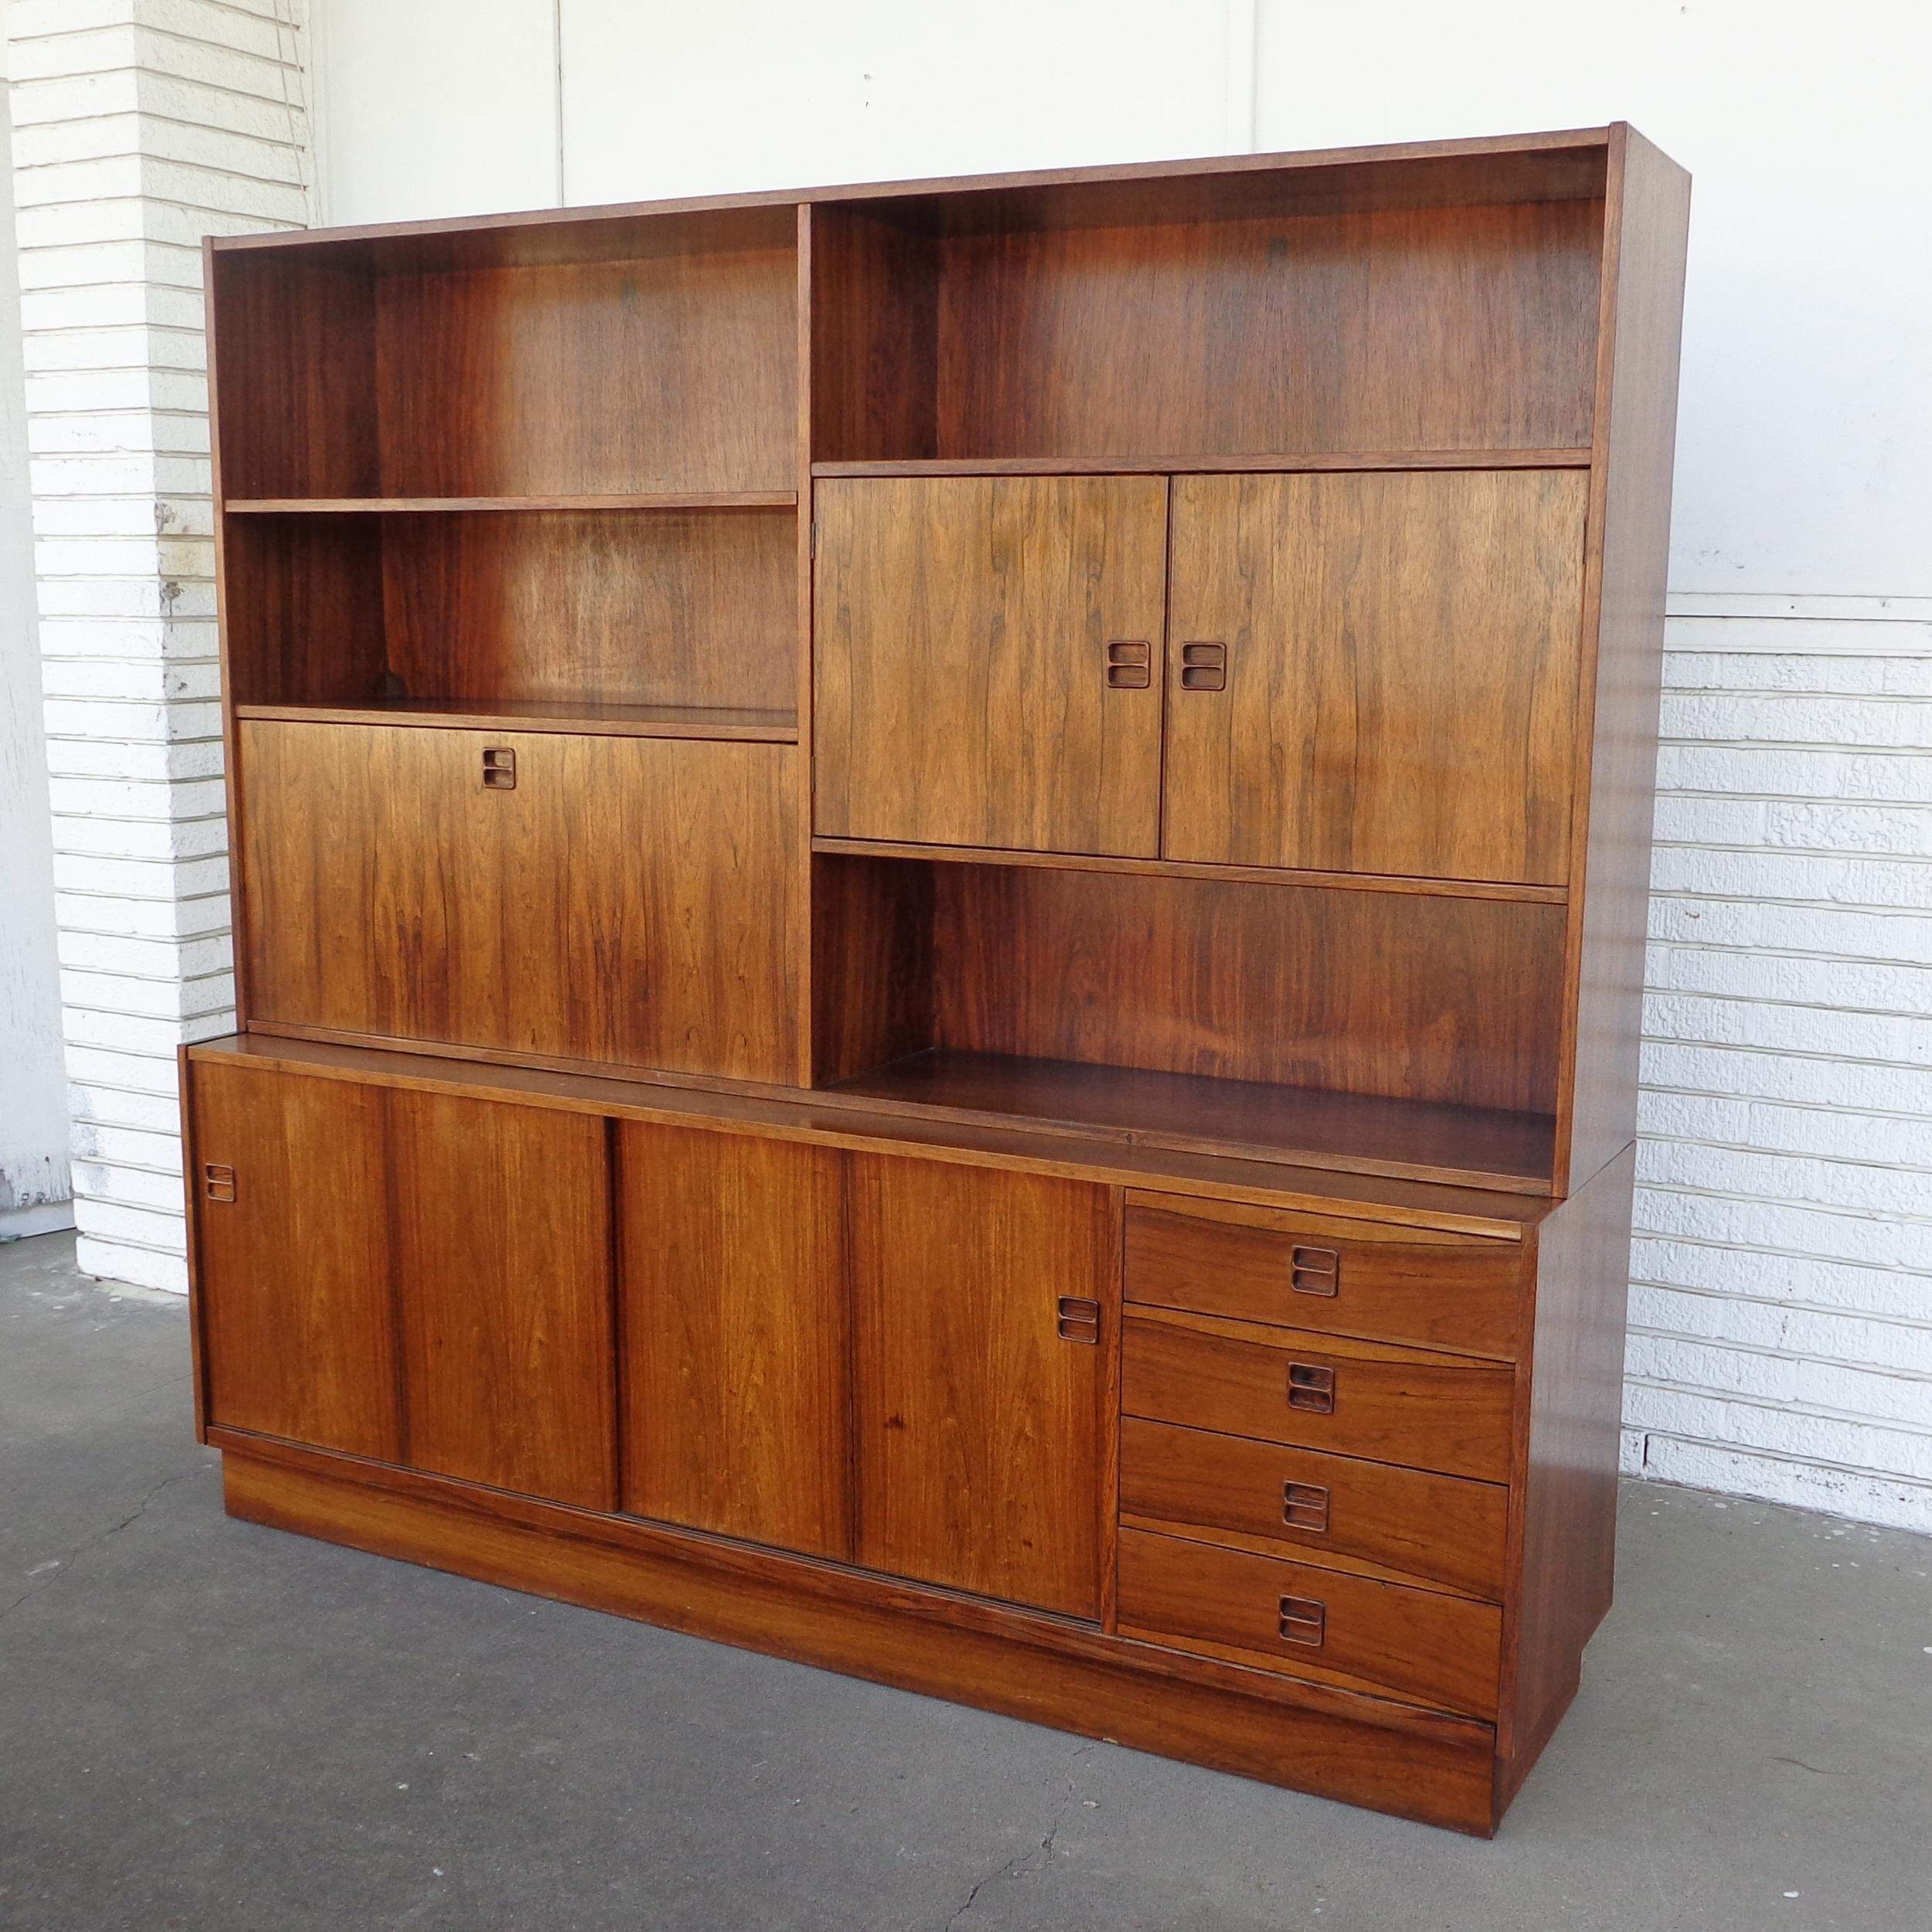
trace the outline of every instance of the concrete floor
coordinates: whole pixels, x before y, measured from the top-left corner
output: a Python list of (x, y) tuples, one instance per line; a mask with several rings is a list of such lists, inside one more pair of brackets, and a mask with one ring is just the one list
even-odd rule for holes
[(1932, 1540), (1658, 1487), (1631, 1485), (1624, 1496), (1620, 1604), (1592, 1648), (1583, 1694), (1494, 1842), (1488, 1845), (230, 1521), (221, 1513), (216, 1458), (192, 1442), (183, 1305), (77, 1275), (66, 1236), (0, 1247), (0, 1924), (11, 1932), (311, 1932), (403, 1927), (479, 1932), (716, 1932), (1044, 1928), (1044, 1932), (1923, 1932), (1932, 1914)]

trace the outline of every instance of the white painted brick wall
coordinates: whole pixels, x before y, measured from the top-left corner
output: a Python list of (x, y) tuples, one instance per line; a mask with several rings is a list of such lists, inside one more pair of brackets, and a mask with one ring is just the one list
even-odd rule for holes
[(1669, 631), (1653, 886), (1624, 1463), (1633, 1471), (1932, 1530), (1932, 600), (1677, 599)]
[(53, 807), (63, 1025), (73, 1114), (76, 1212), (84, 1267), (156, 1287), (185, 1285), (175, 1053), (179, 1043), (228, 1031), (233, 1022), (199, 253), (202, 235), (302, 226), (309, 218), (301, 0), (12, 0), (5, 13), (43, 682)]

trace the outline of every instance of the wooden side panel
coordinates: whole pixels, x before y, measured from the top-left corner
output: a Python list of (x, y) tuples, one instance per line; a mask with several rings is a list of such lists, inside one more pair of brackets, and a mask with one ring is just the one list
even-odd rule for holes
[(1536, 1298), (1525, 1471), (1522, 1477), (1522, 1572), (1515, 1590), (1512, 1693), (1504, 1731), (1519, 1762), (1509, 1775), (1512, 1790), (1549, 1737), (1577, 1689), (1583, 1648), (1611, 1604), (1635, 1151), (1631, 1146), (1544, 1221), (1536, 1238)]
[(197, 1167), (223, 1169), (211, 1192), (204, 1172), (189, 1173), (189, 1188), (199, 1196), (196, 1291), (208, 1413), (212, 1422), (383, 1460), (397, 1460), (400, 1449), (397, 1369), (389, 1274), (385, 1141), (387, 1096), (379, 1088), (199, 1062), (191, 1066), (189, 1087)]
[[(1101, 1604), (1101, 1525), (1111, 1503), (1100, 1493), (1107, 1384), (1102, 1353), (1113, 1345), (1116, 1302), (1107, 1191), (1092, 1185), (876, 1156), (850, 1157), (849, 1214), (855, 1315), (859, 1560), (869, 1566), (1036, 1607), (1094, 1618)], [(1058, 1334), (1063, 1297), (1096, 1303), (1095, 1342)]]
[(1162, 478), (867, 479), (821, 484), (816, 492), (819, 539), (815, 583), (817, 829), (826, 835), (936, 844), (1153, 856), (1158, 842), (1166, 485)]
[(1575, 447), (1590, 440), (1601, 202), (1563, 201), (1083, 226), (1063, 223), (947, 239), (939, 318), (940, 457), (1086, 456)]
[(1620, 1152), (1634, 1135), (1648, 893), (1689, 192), (1689, 175), (1627, 128), (1613, 131), (1614, 232), (1606, 257), (1614, 266), (1605, 316), (1608, 338), (1603, 434), (1598, 452), (1600, 531), (1594, 677), (1587, 659), (1585, 726), (1590, 752), (1587, 787), (1580, 794), (1577, 835), (1583, 862), (1573, 910), (1571, 970), (1575, 1013), (1573, 1115), (1566, 1162), (1560, 1136), (1558, 1192), (1580, 1185)]
[(629, 1512), (833, 1558), (851, 1557), (849, 1316), (843, 1245), (842, 1155), (823, 1148), (632, 1121), (618, 1128), (621, 1342), (624, 1369), (622, 1508)]
[(789, 489), (796, 488), (797, 383), (794, 250), (791, 246), (664, 253), (631, 259), (383, 276), (377, 283), (376, 385), (382, 434), (382, 494), (434, 496)]
[(1179, 860), (1534, 883), (1560, 883), (1566, 876), (1587, 478), (1566, 470), (1179, 478), (1175, 484), (1165, 856)]
[(235, 704), (352, 704), (383, 696), (387, 669), (382, 568), (384, 520), (361, 515), (236, 517), (226, 519), (223, 544), (223, 619), (229, 699)]
[(417, 1092), (390, 1096), (396, 1273), (406, 1403), (405, 1461), (427, 1471), (594, 1509), (617, 1506), (611, 1267), (604, 1124), (595, 1119)]
[(850, 208), (811, 206), (812, 457), (821, 461), (930, 457), (936, 454), (937, 253), (933, 240)]
[[(242, 851), (253, 1015), (259, 1020), (733, 1077), (789, 1082), (796, 1066), (799, 873), (792, 750), (776, 746), (253, 721), (240, 730), (249, 801)], [(515, 787), (486, 788), (481, 760), (492, 748), (514, 751)]]
[(231, 498), (343, 495), (374, 493), (379, 482), (374, 373), (375, 301), (372, 281), (367, 274), (291, 255), (239, 256), (213, 252), (209, 320), (219, 368), (221, 486)]

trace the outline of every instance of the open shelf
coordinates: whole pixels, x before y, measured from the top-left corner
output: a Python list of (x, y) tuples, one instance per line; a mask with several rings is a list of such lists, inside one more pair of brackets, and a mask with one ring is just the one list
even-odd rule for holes
[(612, 719), (665, 711), (748, 714), (794, 733), (798, 693), (797, 512), (784, 506), (690, 509), (493, 509), (485, 512), (274, 513), (231, 518), (224, 530), (224, 623), (230, 686), (238, 706), (320, 706), (350, 712), (406, 702), (451, 716), (472, 706), (506, 717), (529, 705)]
[(783, 492), (796, 488), (798, 459), (797, 216), (790, 207), (751, 207), (558, 226), (543, 235), (390, 235), (282, 250), (219, 251), (212, 291), (219, 402), (216, 444), (223, 492), (229, 500), (289, 502), (347, 498), (545, 498)]
[(941, 196), (913, 192), (811, 209), (813, 458), (825, 464), (1039, 462), (1056, 469), (1091, 463), (1164, 469), (1308, 467), (1324, 456), (1367, 468), (1360, 452), (1486, 463), (1533, 455), (1573, 464), (1592, 442), (1606, 175), (1603, 150), (1569, 149), (1471, 169), (1255, 170), (1233, 192), (1121, 182), (1018, 186)]
[(1221, 456), (1175, 454), (1108, 457), (1041, 456), (996, 458), (933, 458), (814, 462), (811, 474), (821, 478), (944, 476), (1107, 475), (1587, 468), (1593, 457), (1588, 447), (1541, 449), (1413, 450), (1385, 451), (1266, 452)]
[(237, 704), (233, 709), (238, 719), (420, 726), (428, 728), (559, 732), (579, 734), (795, 743), (799, 735), (795, 712), (713, 707), (400, 699), (374, 699), (354, 706)]
[(1117, 1135), (1129, 1142), (1407, 1179), (1442, 1181), (1535, 1194), (1549, 1192), (1556, 1124), (1552, 1116), (1047, 1060), (934, 1049), (923, 1050), (835, 1086), (830, 1093), (886, 1108), (940, 1109), (960, 1117), (1085, 1134)]
[(788, 491), (664, 492), (592, 495), (507, 495), (464, 497), (360, 496), (230, 499), (222, 506), (227, 513), (237, 515), (436, 513), (539, 511), (658, 510), (788, 508), (796, 506), (797, 492)]
[(871, 1104), (931, 1107), (1300, 1163), (1545, 1192), (1552, 1179), (1566, 909), (1560, 904), (1277, 883), (1162, 870), (1127, 872), (825, 854), (814, 858), (814, 1066), (818, 1088)]

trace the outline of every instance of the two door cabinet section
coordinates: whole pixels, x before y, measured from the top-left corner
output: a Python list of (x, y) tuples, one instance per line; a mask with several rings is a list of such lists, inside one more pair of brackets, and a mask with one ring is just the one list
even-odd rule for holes
[(239, 1032), (182, 1053), (199, 1425), (235, 1515), (1475, 1834), (1491, 1835), (1567, 1707), (1610, 1597), (1641, 990), (1688, 179), (1624, 124), (1559, 134), (810, 191), (209, 242), (206, 249)]

